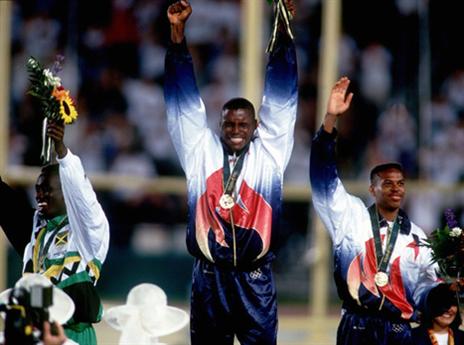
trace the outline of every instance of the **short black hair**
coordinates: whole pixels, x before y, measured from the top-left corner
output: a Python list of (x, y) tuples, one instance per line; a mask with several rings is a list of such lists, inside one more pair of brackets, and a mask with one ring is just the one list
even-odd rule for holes
[(401, 164), (397, 162), (386, 162), (388, 163), (383, 163), (376, 166), (371, 170), (370, 175), (370, 179), (371, 183), (373, 182), (375, 177), (381, 172), (392, 168), (398, 170), (404, 175), (404, 170)]
[(256, 120), (256, 115), (254, 107), (252, 103), (248, 100), (244, 98), (239, 97), (237, 98), (233, 98), (228, 101), (223, 105), (222, 109), (223, 113), (226, 110), (234, 110), (243, 109), (247, 110), (251, 113), (252, 117), (252, 118)]
[(46, 175), (51, 176), (55, 175), (59, 176), (59, 164), (50, 164), (43, 166), (41, 169), (41, 175)]

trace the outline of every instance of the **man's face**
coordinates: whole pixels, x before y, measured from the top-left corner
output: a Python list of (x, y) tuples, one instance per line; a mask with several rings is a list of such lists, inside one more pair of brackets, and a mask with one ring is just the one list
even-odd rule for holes
[(45, 173), (40, 175), (37, 180), (35, 188), (36, 188), (36, 198), (38, 210), (45, 218), (50, 219), (55, 217), (66, 213), (66, 209), (64, 199), (61, 188), (60, 180), (58, 174), (49, 174)]
[(221, 131), (221, 138), (231, 151), (236, 152), (244, 148), (250, 141), (257, 126), (257, 123), (251, 112), (245, 109), (235, 109), (233, 110), (227, 109), (223, 111), (220, 125)]
[(405, 195), (405, 181), (402, 172), (394, 168), (391, 168), (386, 170), (379, 172), (373, 181), (369, 189), (371, 195), (375, 198), (377, 206), (381, 209), (384, 209), (390, 211), (394, 211), (400, 208), (403, 199)]

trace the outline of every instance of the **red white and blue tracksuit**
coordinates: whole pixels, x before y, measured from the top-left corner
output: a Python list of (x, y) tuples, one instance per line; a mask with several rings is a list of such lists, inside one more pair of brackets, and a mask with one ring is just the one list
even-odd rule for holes
[(192, 344), (233, 344), (234, 334), (244, 344), (275, 344), (277, 331), (276, 298), (270, 263), (275, 256), (276, 238), (282, 198), (283, 174), (292, 150), (297, 103), (297, 71), (295, 51), (292, 40), (281, 35), (267, 65), (263, 102), (259, 114), (259, 125), (244, 160), (242, 169), (235, 188), (237, 194), (236, 203), (232, 210), (234, 232), (231, 225), (231, 213), (219, 206), (219, 200), (223, 192), (223, 149), (220, 138), (208, 127), (205, 109), (197, 88), (191, 58), (185, 43), (171, 44), (166, 57), (165, 92), (169, 131), (187, 178), (189, 215), (187, 234), (187, 248), (195, 258), (191, 303), (191, 332)]
[[(388, 345), (411, 344), (409, 321), (417, 320), (417, 309), (430, 289), (437, 284), (436, 266), (432, 264), (430, 249), (420, 245), (425, 237), (423, 230), (409, 220), (405, 212), (400, 210), (398, 217), (400, 224), (399, 234), (388, 265), (389, 283), (383, 287), (376, 286), (374, 276), (377, 271), (377, 266), (372, 226), (368, 210), (360, 198), (348, 194), (338, 176), (335, 159), (335, 146), (336, 130), (329, 134), (322, 127), (313, 140), (311, 152), (310, 171), (313, 205), (331, 237), (333, 243), (334, 265), (334, 275), (339, 295), (343, 302), (343, 316), (338, 329), (337, 344), (349, 345), (368, 344)], [(385, 244), (388, 223), (380, 217), (380, 234)]]

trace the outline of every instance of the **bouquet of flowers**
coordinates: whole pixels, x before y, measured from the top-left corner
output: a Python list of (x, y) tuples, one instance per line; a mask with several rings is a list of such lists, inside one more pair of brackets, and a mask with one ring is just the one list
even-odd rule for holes
[(432, 249), (432, 253), (433, 261), (437, 263), (442, 273), (448, 281), (455, 281), (464, 277), (464, 233), (457, 221), (454, 212), (450, 209), (445, 210), (446, 226), (443, 228), (439, 228), (433, 231), (425, 245)]
[(46, 135), (48, 121), (61, 121), (67, 124), (73, 123), (77, 118), (77, 112), (73, 100), (69, 94), (69, 91), (63, 88), (61, 84), (61, 79), (55, 75), (61, 70), (61, 64), (64, 58), (62, 56), (58, 56), (55, 61), (53, 67), (49, 69), (42, 67), (35, 58), (30, 57), (27, 62), (27, 67), (31, 86), (28, 93), (39, 100), (44, 118), (42, 126), (42, 145), (41, 158), (43, 164), (48, 164), (51, 159), (51, 150), (52, 140)]

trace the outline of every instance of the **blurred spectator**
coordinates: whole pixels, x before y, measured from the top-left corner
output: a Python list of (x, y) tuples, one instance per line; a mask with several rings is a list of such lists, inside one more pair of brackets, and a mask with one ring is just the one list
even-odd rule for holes
[(395, 103), (382, 112), (379, 117), (378, 122), (377, 141), (383, 143), (380, 146), (381, 151), (380, 156), (387, 161), (397, 161), (401, 163), (406, 173), (409, 177), (416, 176), (416, 125), (414, 120), (403, 103)]
[(174, 148), (168, 134), (165, 116), (165, 109), (160, 86), (149, 79), (127, 79), (123, 87), (123, 92), (128, 102), (128, 117), (130, 121), (137, 129), (140, 135), (141, 143), (142, 147), (151, 157), (160, 175), (178, 175), (181, 170), (180, 165), (176, 157)]
[(391, 70), (390, 68), (392, 57), (388, 50), (385, 47), (378, 43), (372, 43), (361, 52), (360, 73), (360, 89), (366, 99), (374, 103), (381, 109), (389, 98), (392, 83), (391, 76)]
[(443, 85), (444, 91), (446, 95), (449, 102), (455, 107), (459, 110), (464, 110), (464, 69), (457, 69), (444, 81)]
[(112, 0), (111, 22), (105, 31), (105, 43), (107, 46), (109, 58), (107, 62), (113, 67), (124, 73), (127, 76), (133, 77), (138, 75), (139, 69), (139, 62), (137, 49), (138, 45), (139, 35), (135, 18), (133, 11), (134, 0)]
[(55, 19), (50, 17), (49, 13), (46, 13), (47, 9), (43, 9), (30, 18), (24, 20), (22, 34), (22, 42), (27, 55), (31, 55), (40, 61), (48, 62), (54, 58), (54, 54), (58, 47), (59, 37), (60, 31), (62, 28), (59, 22)]

